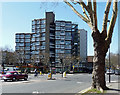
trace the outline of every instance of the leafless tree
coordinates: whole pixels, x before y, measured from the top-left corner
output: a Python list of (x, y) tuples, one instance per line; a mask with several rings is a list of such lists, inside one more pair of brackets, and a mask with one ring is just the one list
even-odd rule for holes
[[(114, 0), (113, 5), (113, 11), (109, 26), (109, 28), (107, 31), (108, 14), (109, 16), (110, 8), (112, 0), (108, 0), (106, 3), (106, 7), (105, 9), (103, 23), (102, 29), (101, 33), (98, 29), (97, 20), (97, 5), (96, 0), (92, 0), (95, 2), (91, 2), (91, 0), (87, 0), (87, 4), (84, 4), (86, 3), (82, 1), (84, 0), (70, 0), (71, 2), (66, 1), (68, 0), (64, 0), (64, 1), (81, 19), (89, 25), (92, 30), (92, 34), (94, 50), (94, 56), (93, 63), (94, 61), (93, 68), (93, 74), (92, 81), (93, 79), (92, 86), (93, 88), (97, 88), (98, 90), (109, 89), (106, 87), (105, 74), (105, 69), (104, 71), (105, 65), (105, 57), (109, 47), (110, 47), (111, 40), (117, 16), (117, 5), (118, 1), (116, 0)], [(79, 4), (82, 8), (84, 16), (76, 10), (76, 9), (73, 5), (75, 4)]]

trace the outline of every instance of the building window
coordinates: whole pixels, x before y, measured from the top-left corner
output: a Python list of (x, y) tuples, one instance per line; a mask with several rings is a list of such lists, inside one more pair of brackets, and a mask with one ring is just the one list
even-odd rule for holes
[(65, 27), (61, 27), (61, 30), (65, 30)]
[(21, 43), (16, 43), (16, 46), (19, 46), (20, 44)]
[(71, 36), (71, 32), (65, 32), (65, 36)]
[(56, 45), (56, 48), (60, 48), (60, 45)]
[(25, 42), (30, 42), (30, 39), (25, 39)]
[(65, 26), (65, 22), (61, 22), (61, 26)]
[(24, 47), (19, 47), (19, 50), (22, 51), (24, 50)]
[(65, 41), (65, 45), (71, 45), (71, 41)]
[(36, 37), (36, 34), (33, 34), (32, 37)]
[(19, 46), (24, 46), (24, 43), (20, 43)]
[(23, 33), (21, 36), (20, 34), (20, 38), (24, 38), (24, 37)]
[(67, 54), (71, 54), (71, 50), (65, 50), (66, 55)]
[(61, 30), (61, 35), (65, 35), (65, 31)]
[(21, 39), (16, 39), (16, 42), (19, 42), (20, 40)]
[(41, 20), (41, 24), (45, 24), (45, 20)]
[(43, 24), (42, 23), (41, 28), (45, 28), (45, 24)]
[(43, 33), (42, 32), (41, 37), (45, 37), (45, 33)]
[(61, 48), (65, 48), (65, 46), (63, 45), (61, 45)]
[(32, 33), (35, 33), (35, 31), (36, 30), (32, 29)]
[(19, 35), (17, 33), (16, 38), (19, 38)]
[(45, 49), (45, 46), (41, 46), (41, 49)]
[(55, 34), (56, 35), (60, 36), (61, 31), (60, 33), (60, 31), (56, 31)]
[(19, 47), (16, 46), (16, 50), (19, 50)]
[(45, 41), (45, 37), (41, 37), (41, 41)]
[(32, 50), (35, 50), (35, 46), (32, 46)]
[(35, 25), (32, 25), (32, 29), (35, 29)]
[(32, 41), (35, 41), (35, 38), (32, 38)]
[(32, 21), (32, 24), (35, 24), (35, 21)]
[(64, 49), (61, 49), (61, 53), (64, 53)]
[(25, 50), (30, 50), (30, 47), (25, 47)]
[(36, 38), (36, 41), (40, 41), (40, 38)]
[(56, 26), (60, 26), (60, 22), (56, 22)]
[(61, 40), (64, 40), (66, 38), (63, 36), (61, 36)]
[(55, 36), (56, 39), (60, 39), (60, 36)]
[(65, 45), (65, 49), (71, 49), (71, 45)]
[(73, 38), (71, 36), (67, 36), (66, 35), (65, 40), (71, 40)]
[(41, 32), (45, 32), (45, 29), (41, 29)]
[(27, 59), (30, 59), (30, 55), (25, 55), (26, 60)]
[(31, 52), (29, 51), (25, 51), (25, 54), (31, 54)]
[(45, 46), (45, 42), (41, 42), (42, 46)]
[(37, 28), (40, 28), (40, 25), (37, 25)]
[(56, 49), (56, 53), (60, 53), (61, 49)]
[(30, 35), (25, 35), (25, 38), (30, 38)]
[(58, 26), (56, 26), (56, 30), (60, 30), (60, 27)]
[(24, 42), (24, 39), (20, 39), (20, 42)]
[(71, 27), (67, 27), (66, 26), (65, 31), (71, 31)]
[(40, 45), (40, 42), (36, 42), (36, 45)]
[(64, 44), (65, 41), (63, 40), (61, 40), (61, 44)]
[(30, 43), (26, 43), (25, 46), (30, 46)]
[(60, 40), (56, 40), (56, 44), (60, 44), (61, 41)]
[(72, 24), (70, 23), (66, 23), (65, 26), (70, 27), (71, 27)]
[(37, 24), (40, 24), (40, 20), (37, 20)]

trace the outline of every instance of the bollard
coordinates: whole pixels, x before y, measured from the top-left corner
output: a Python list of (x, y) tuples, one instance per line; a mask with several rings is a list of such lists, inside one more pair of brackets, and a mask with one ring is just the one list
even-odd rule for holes
[(57, 80), (54, 78), (52, 78), (52, 74), (50, 73), (48, 73), (48, 79), (46, 80)]
[(51, 79), (51, 73), (49, 73), (48, 76), (49, 79)]
[(42, 72), (40, 70), (40, 75), (42, 75)]
[(63, 75), (64, 78), (66, 78), (66, 72), (64, 72)]

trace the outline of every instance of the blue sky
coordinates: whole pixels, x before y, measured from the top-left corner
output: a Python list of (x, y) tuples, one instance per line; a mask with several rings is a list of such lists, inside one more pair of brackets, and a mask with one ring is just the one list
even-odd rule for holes
[[(73, 22), (78, 24), (80, 29), (84, 29), (88, 31), (88, 55), (92, 55), (94, 54), (93, 47), (93, 41), (91, 36), (91, 32), (92, 32), (88, 25), (84, 22), (72, 11), (70, 7), (68, 7), (65, 3), (61, 2), (58, 4), (59, 3), (54, 3), (46, 2), (48, 3), (34, 2), (5, 2), (3, 3), (2, 4), (2, 29), (0, 34), (2, 35), (1, 40), (0, 48), (1, 47), (5, 47), (7, 46), (14, 50), (15, 48), (15, 33), (31, 33), (31, 23), (33, 19), (40, 18), (44, 18), (45, 16), (45, 11), (53, 11), (55, 14), (55, 19), (58, 20), (69, 20)], [(117, 17), (117, 22), (115, 26), (112, 41), (111, 48), (111, 52), (116, 53), (118, 52), (118, 19)], [(104, 14), (105, 4), (107, 3), (103, 2), (99, 2), (97, 7), (98, 15), (98, 29), (101, 30), (102, 28), (102, 23)], [(82, 12), (81, 7), (80, 9), (77, 5), (77, 9), (80, 11), (78, 12)], [(110, 15), (112, 15), (112, 7), (111, 5)], [(112, 16), (109, 16), (109, 20), (110, 18)]]

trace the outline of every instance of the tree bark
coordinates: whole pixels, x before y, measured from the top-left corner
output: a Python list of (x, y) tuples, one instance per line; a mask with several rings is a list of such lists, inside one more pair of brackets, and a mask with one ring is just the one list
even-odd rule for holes
[[(96, 89), (101, 90), (102, 89), (103, 90), (107, 89), (106, 85), (105, 76), (105, 61), (106, 51), (107, 53), (106, 48), (106, 43), (104, 38), (104, 34), (103, 36), (99, 31), (100, 30), (95, 30), (95, 33), (94, 30), (92, 34), (94, 45), (94, 51), (93, 66), (93, 74), (92, 81), (93, 79), (92, 84), (92, 88), (98, 88)], [(108, 48), (107, 49), (108, 51)]]

